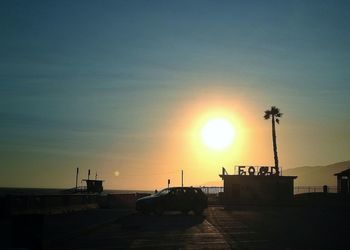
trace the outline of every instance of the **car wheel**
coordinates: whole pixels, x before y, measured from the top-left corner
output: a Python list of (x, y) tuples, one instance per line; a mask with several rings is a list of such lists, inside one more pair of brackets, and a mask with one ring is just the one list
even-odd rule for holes
[(164, 210), (163, 206), (159, 205), (157, 205), (154, 210), (154, 213), (157, 215), (162, 215), (164, 211)]
[(202, 207), (195, 207), (193, 210), (196, 215), (202, 215), (202, 214), (204, 210)]

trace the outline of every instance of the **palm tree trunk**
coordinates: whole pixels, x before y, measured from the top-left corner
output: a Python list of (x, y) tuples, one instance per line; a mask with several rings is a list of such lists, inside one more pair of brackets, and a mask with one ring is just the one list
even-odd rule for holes
[(276, 137), (275, 122), (275, 118), (273, 114), (272, 119), (272, 131), (273, 147), (274, 155), (275, 167), (277, 168), (276, 170), (278, 171), (279, 164), (278, 159), (277, 148)]

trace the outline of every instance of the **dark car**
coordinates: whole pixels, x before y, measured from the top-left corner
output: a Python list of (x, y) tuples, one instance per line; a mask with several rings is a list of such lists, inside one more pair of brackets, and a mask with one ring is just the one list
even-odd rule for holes
[(136, 208), (137, 210), (146, 214), (152, 212), (156, 214), (161, 214), (165, 211), (181, 211), (184, 215), (191, 211), (198, 215), (202, 214), (202, 213), (207, 206), (207, 198), (200, 188), (186, 187), (174, 187), (172, 188), (167, 188), (153, 195), (141, 198), (136, 201)]

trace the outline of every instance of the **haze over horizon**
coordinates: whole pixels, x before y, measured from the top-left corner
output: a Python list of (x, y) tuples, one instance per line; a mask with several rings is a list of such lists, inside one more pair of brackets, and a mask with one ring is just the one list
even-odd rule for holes
[[(217, 180), (222, 166), (229, 168), (235, 165), (274, 165), (270, 122), (263, 119), (264, 111), (275, 104), (284, 114), (277, 128), (277, 140), (280, 165), (285, 169), (302, 166), (323, 165), (349, 160), (350, 140), (350, 83), (350, 21), (348, 1), (292, 1), (288, 3), (277, 1), (106, 1), (102, 3), (95, 1), (1, 1), (0, 6), (0, 169), (0, 187), (73, 187), (75, 178), (75, 169), (78, 165), (84, 178), (88, 169), (105, 181), (105, 189), (157, 189), (166, 186), (167, 179), (171, 179), (173, 185), (180, 185), (180, 170), (185, 170), (185, 185), (196, 185)], [(233, 143), (223, 149), (214, 150), (203, 143), (200, 134), (207, 121), (223, 118), (231, 123), (234, 129)]]

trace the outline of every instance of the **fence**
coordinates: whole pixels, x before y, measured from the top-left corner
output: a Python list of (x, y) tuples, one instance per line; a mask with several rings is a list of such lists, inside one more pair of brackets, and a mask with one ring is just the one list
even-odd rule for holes
[(222, 187), (218, 187), (214, 186), (216, 187), (200, 187), (203, 192), (207, 195), (218, 195), (219, 193), (224, 191), (224, 188)]
[[(294, 194), (309, 193), (323, 192), (323, 186), (295, 186), (294, 189)], [(200, 187), (205, 194), (208, 195), (218, 195), (219, 193), (224, 191), (224, 189), (223, 187), (219, 187), (216, 186), (212, 187)], [(328, 193), (337, 193), (337, 187), (335, 186), (327, 186), (328, 190), (327, 189)]]
[[(295, 186), (294, 189), (294, 194), (310, 193), (323, 192), (324, 192), (323, 187), (324, 186)], [(328, 193), (337, 193), (337, 187), (335, 186), (327, 186), (328, 190), (327, 189)]]

